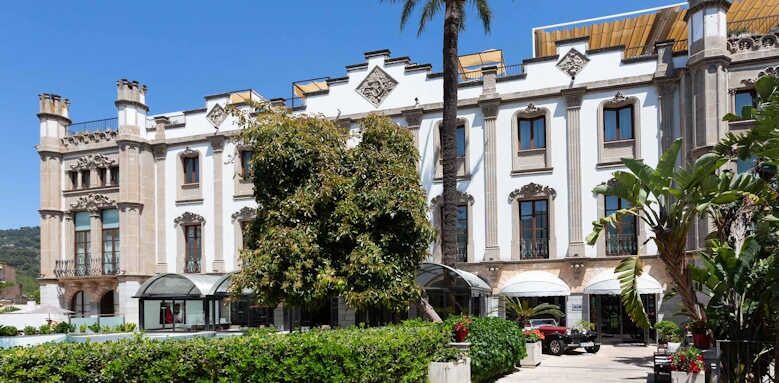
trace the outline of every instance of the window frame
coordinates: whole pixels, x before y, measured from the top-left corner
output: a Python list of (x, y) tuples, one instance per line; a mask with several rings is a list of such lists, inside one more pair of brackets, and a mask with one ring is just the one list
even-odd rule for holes
[[(456, 129), (462, 128), (464, 139), (464, 157), (456, 156), (457, 179), (468, 179), (470, 176), (469, 160), (470, 134), (470, 127), (469, 120), (458, 116)], [(434, 182), (442, 182), (443, 175), (442, 156), (442, 143), (441, 130), (443, 121), (439, 120), (433, 124), (432, 130), (434, 145), (434, 153), (433, 157), (434, 163)], [(457, 138), (457, 130), (454, 137)]]
[[(74, 274), (77, 276), (86, 276), (89, 272), (91, 252), (91, 229), (81, 230), (74, 229)], [(79, 245), (83, 243), (83, 253), (79, 254)], [(83, 265), (78, 262), (81, 254), (83, 257)]]
[(743, 113), (743, 105), (740, 111), (738, 108), (738, 103), (737, 105), (739, 95), (744, 94), (749, 94), (751, 99), (751, 105), (753, 109), (757, 107), (757, 97), (755, 89), (751, 88), (745, 88), (739, 89), (734, 90), (733, 95), (733, 109), (732, 113), (740, 118), (743, 118), (742, 111)]
[[(555, 224), (555, 200), (558, 193), (551, 187), (538, 184), (531, 182), (509, 193), (508, 200), (510, 205), (512, 217), (511, 260), (516, 261), (524, 260), (531, 261), (535, 261), (539, 259), (553, 259), (558, 258), (557, 254)], [(547, 227), (547, 254), (546, 258), (537, 257), (533, 258), (521, 258), (522, 225), (520, 207), (522, 202), (535, 201), (541, 200), (546, 201), (547, 205), (546, 219)]]
[[(633, 216), (623, 216), (622, 219), (632, 219), (632, 233), (635, 250), (632, 254), (621, 251), (614, 252), (610, 252), (611, 245), (609, 245), (611, 235), (623, 236), (631, 234), (631, 233), (625, 230), (625, 223), (621, 220), (612, 226), (610, 225), (606, 227), (604, 231), (605, 255), (610, 257), (617, 256), (624, 256), (637, 255), (639, 247), (639, 226), (637, 217)], [(616, 211), (624, 208), (628, 208), (631, 206), (623, 206), (624, 202), (629, 202), (622, 198), (614, 196), (603, 196), (604, 201), (603, 210), (604, 217), (609, 215)], [(616, 210), (608, 208), (610, 198), (616, 198), (617, 207)], [(610, 233), (611, 229), (615, 230), (614, 234)]]
[[(623, 167), (622, 158), (641, 159), (641, 99), (632, 95), (625, 96), (621, 91), (618, 91), (610, 98), (603, 99), (598, 105), (597, 115), (597, 146), (598, 154), (596, 169), (619, 167)], [(628, 107), (632, 108), (631, 116), (632, 126), (632, 139), (605, 140), (606, 130), (605, 111), (608, 110), (627, 108)], [(582, 136), (582, 142), (586, 145), (587, 140), (586, 136)], [(620, 138), (622, 133), (616, 130), (617, 138)], [(617, 120), (619, 120), (619, 115), (617, 111)]]
[[(520, 115), (518, 119), (517, 127), (518, 151), (541, 150), (546, 150), (547, 146), (546, 128), (546, 117), (543, 115), (533, 117), (529, 117)], [(543, 122), (543, 134), (544, 146), (536, 146), (536, 134), (535, 123), (539, 121)], [(522, 122), (526, 121), (530, 124), (529, 128), (530, 136), (528, 148), (523, 148), (523, 147)]]
[[(201, 273), (203, 269), (202, 264), (203, 259), (202, 236), (202, 224), (187, 224), (183, 225), (184, 235), (184, 273)], [(197, 235), (190, 237), (190, 230)], [(192, 240), (196, 241), (193, 245), (191, 242)], [(189, 265), (191, 261), (193, 264)]]
[[(182, 158), (183, 174), (184, 179), (183, 180), (183, 185), (199, 185), (200, 181), (200, 174), (199, 156), (186, 156)], [(188, 166), (191, 164), (193, 166)]]
[[(470, 218), (468, 205), (464, 202), (461, 202), (456, 205), (456, 216), (455, 227), (457, 239), (458, 259), (457, 257), (456, 262), (468, 262), (468, 249), (470, 245), (470, 239), (468, 234), (470, 229)], [(460, 233), (461, 229), (458, 227), (460, 219), (459, 217), (460, 209), (462, 209), (465, 213), (465, 224), (464, 233)], [(441, 224), (443, 220), (443, 204), (439, 208), (439, 217), (441, 217)], [(464, 237), (464, 247), (460, 246), (460, 238)], [(440, 246), (441, 254), (443, 254), (443, 243), (441, 240)]]
[[(525, 199), (518, 201), (519, 217), (519, 232), (518, 234), (520, 242), (520, 259), (549, 259), (550, 228), (549, 205), (548, 199), (542, 198), (537, 198), (535, 199)], [(536, 234), (541, 230), (544, 230), (546, 235), (544, 236), (546, 248), (546, 254), (541, 256), (531, 255), (527, 257), (523, 257), (524, 252), (522, 246), (524, 242), (529, 240), (534, 242), (540, 237)], [(531, 238), (524, 238), (525, 229), (522, 224), (524, 216), (522, 210), (522, 206), (529, 203), (531, 207)], [(541, 203), (542, 201), (546, 206), (542, 216), (545, 216), (546, 227), (541, 229), (537, 228), (537, 220), (540, 214), (537, 214), (537, 204)]]
[[(461, 262), (474, 262), (474, 244), (473, 229), (474, 221), (473, 210), (474, 198), (468, 193), (458, 191), (457, 206), (464, 206), (467, 210), (466, 216), (467, 224), (466, 230), (467, 234), (466, 239), (466, 250), (465, 259)], [(435, 241), (432, 248), (432, 252), (431, 256), (434, 261), (440, 263), (442, 260), (443, 251), (442, 246), (442, 225), (443, 217), (442, 213), (443, 203), (443, 195), (438, 195), (430, 201), (430, 206), (433, 224), (436, 231)]]

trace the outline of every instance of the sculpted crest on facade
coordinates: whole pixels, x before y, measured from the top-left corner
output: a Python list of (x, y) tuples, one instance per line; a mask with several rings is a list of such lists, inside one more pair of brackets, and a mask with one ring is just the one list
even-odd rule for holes
[(379, 67), (375, 67), (360, 84), (355, 90), (375, 107), (379, 107), (396, 86), (398, 82)]

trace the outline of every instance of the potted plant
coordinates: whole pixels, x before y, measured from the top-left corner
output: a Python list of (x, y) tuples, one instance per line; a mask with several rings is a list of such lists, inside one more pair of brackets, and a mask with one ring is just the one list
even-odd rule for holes
[(673, 383), (705, 383), (704, 360), (700, 350), (694, 347), (690, 347), (685, 350), (681, 350), (671, 354), (671, 377)]
[(707, 332), (705, 322), (701, 321), (695, 321), (688, 323), (688, 330), (692, 333), (693, 343), (698, 349), (708, 349), (711, 343), (711, 339)]
[(544, 339), (544, 334), (538, 329), (525, 329), (523, 333), (525, 340), (527, 356), (520, 361), (520, 366), (533, 368), (537, 366), (541, 363), (542, 353), (542, 342)]
[(469, 332), (469, 327), (472, 322), (472, 320), (466, 316), (461, 319), (453, 326), (453, 330), (456, 342), (461, 343), (465, 342)]
[(664, 320), (656, 323), (655, 326), (657, 337), (658, 348), (665, 349), (671, 352), (676, 351), (681, 341), (681, 328), (675, 323), (670, 321)]

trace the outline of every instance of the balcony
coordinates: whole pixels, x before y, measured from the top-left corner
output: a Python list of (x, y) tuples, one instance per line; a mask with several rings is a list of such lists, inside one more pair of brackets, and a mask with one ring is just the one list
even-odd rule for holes
[(118, 131), (118, 118), (107, 118), (103, 119), (81, 122), (71, 124), (68, 128), (68, 135), (75, 135), (83, 133), (88, 133), (112, 131)]
[(520, 259), (524, 260), (531, 259), (549, 259), (549, 242), (547, 238), (540, 238), (538, 239), (524, 239), (520, 240)]
[(73, 260), (55, 260), (54, 275), (58, 278), (83, 278), (109, 276), (117, 275), (119, 272), (119, 266), (118, 261), (104, 261), (99, 258), (88, 258), (86, 262)]
[(184, 273), (200, 273), (201, 271), (201, 260), (199, 259), (188, 259), (185, 263), (184, 269)]
[(607, 233), (605, 241), (606, 243), (606, 254), (610, 256), (637, 255), (637, 238), (635, 234), (613, 234)]

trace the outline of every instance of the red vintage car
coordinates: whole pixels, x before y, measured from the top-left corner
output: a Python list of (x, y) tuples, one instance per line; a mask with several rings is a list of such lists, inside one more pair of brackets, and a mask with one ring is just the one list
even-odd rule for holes
[(539, 329), (544, 335), (543, 346), (543, 350), (555, 355), (560, 355), (569, 350), (581, 347), (585, 349), (588, 353), (597, 353), (601, 345), (597, 342), (598, 334), (593, 331), (573, 329), (561, 326), (553, 319), (531, 319), (529, 329)]

